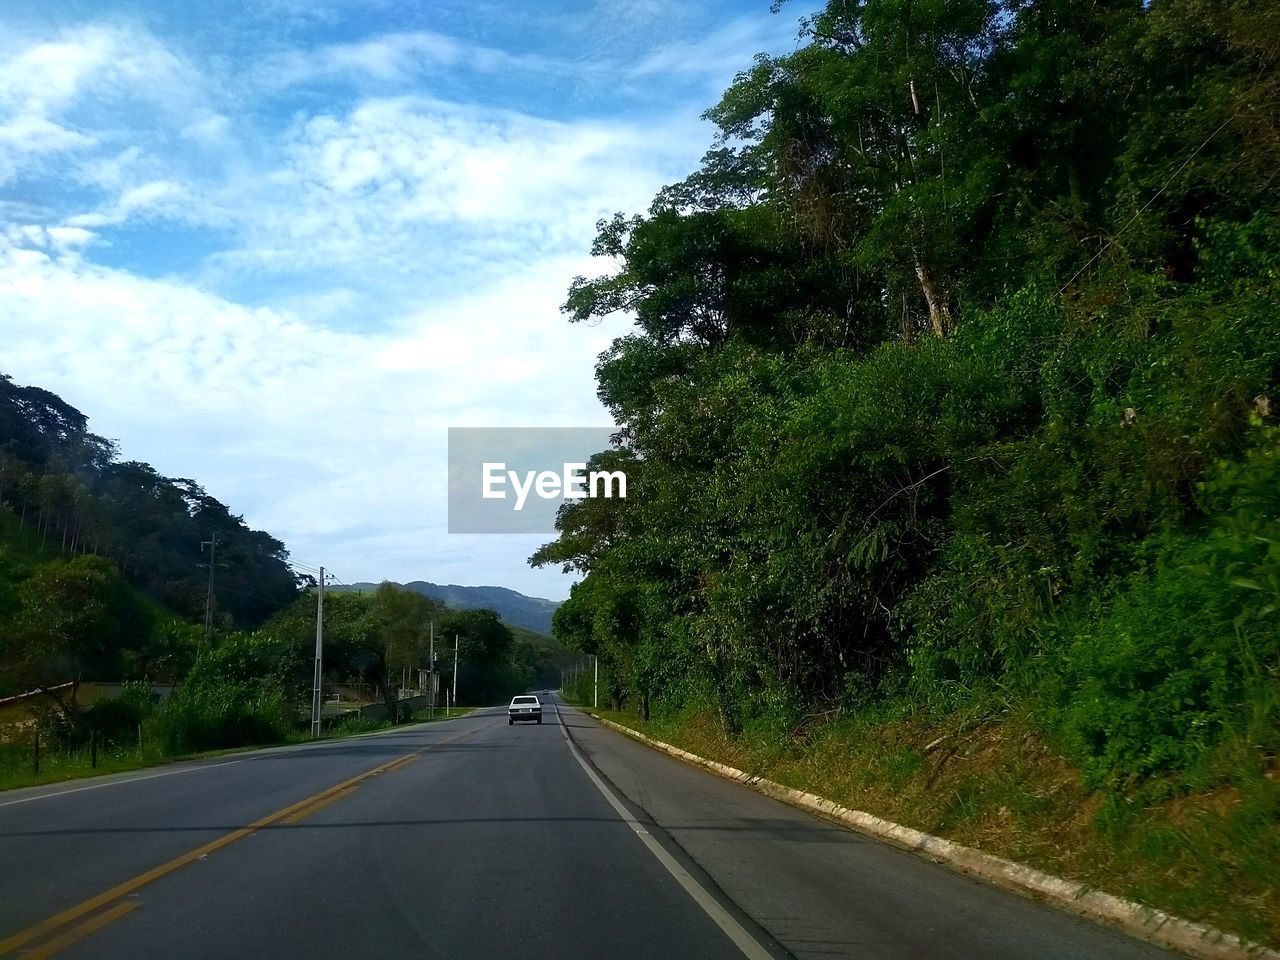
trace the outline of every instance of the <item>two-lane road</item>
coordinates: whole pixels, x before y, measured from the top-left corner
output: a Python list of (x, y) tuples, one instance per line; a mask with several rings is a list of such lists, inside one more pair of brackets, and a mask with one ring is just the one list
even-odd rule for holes
[(290, 957), (485, 958), (515, 955), (543, 958), (901, 958), (1156, 958), (1170, 955), (841, 829), (643, 747), (566, 708), (548, 709), (544, 724), (508, 726), (502, 709), (376, 735), (0, 794), (0, 958)]

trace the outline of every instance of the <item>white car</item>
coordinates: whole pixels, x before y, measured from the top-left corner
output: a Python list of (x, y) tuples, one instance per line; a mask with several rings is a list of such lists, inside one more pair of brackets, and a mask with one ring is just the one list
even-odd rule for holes
[(542, 707), (539, 698), (533, 695), (521, 695), (513, 698), (508, 709), (509, 726), (518, 721), (535, 720), (538, 724), (542, 724)]

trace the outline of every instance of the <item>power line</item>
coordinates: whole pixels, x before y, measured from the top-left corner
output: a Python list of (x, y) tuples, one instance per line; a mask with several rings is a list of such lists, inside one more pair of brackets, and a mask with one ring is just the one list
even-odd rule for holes
[(1147, 202), (1137, 211), (1129, 221), (1106, 242), (1059, 290), (1059, 296), (1097, 260), (1103, 255), (1106, 251), (1142, 214), (1168, 187), (1182, 171), (1216, 136), (1235, 117), (1234, 113), (1224, 120), (1182, 163)]
[(229, 587), (224, 585), (219, 587), (219, 591), (225, 593), (231, 593), (241, 596), (249, 597), (274, 606), (282, 608), (290, 606), (298, 600), (296, 595), (294, 599), (287, 601), (282, 601), (271, 598), (246, 590)]

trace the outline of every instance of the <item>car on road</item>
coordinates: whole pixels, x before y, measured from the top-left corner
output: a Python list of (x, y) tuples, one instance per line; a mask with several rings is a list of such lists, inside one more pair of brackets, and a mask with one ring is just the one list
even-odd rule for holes
[(542, 709), (541, 702), (536, 695), (521, 695), (513, 698), (508, 709), (509, 726), (513, 724), (518, 720), (522, 721), (535, 720), (538, 724), (542, 724)]

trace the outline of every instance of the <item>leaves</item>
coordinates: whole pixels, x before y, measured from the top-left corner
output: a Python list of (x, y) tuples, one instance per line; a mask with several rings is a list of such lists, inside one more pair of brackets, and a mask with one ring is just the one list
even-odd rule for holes
[(895, 690), (923, 708), (950, 707), (991, 687), (1015, 688), (1052, 706), (1044, 720), (1099, 784), (1198, 769), (1255, 713), (1250, 743), (1271, 742), (1277, 724), (1260, 689), (1273, 681), (1277, 577), (1275, 484), (1269, 433), (1280, 364), (1274, 316), (1278, 277), (1273, 98), (1249, 104), (1274, 72), (1275, 46), (1256, 39), (1274, 16), (1251, 0), (928, 2), (835, 0), (806, 22), (804, 42), (792, 55), (757, 58), (707, 114), (721, 134), (698, 171), (660, 192), (647, 213), (600, 222), (594, 252), (614, 262), (601, 278), (575, 281), (566, 310), (578, 322), (624, 311), (637, 325), (600, 357), (599, 395), (619, 424), (617, 459), (637, 479), (626, 503), (578, 503), (560, 513), (559, 538), (532, 558), (587, 574), (554, 620), (560, 638), (601, 658), (615, 698), (666, 711), (713, 707), (732, 731), (760, 722), (775, 730), (820, 703), (846, 710)]

